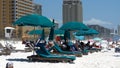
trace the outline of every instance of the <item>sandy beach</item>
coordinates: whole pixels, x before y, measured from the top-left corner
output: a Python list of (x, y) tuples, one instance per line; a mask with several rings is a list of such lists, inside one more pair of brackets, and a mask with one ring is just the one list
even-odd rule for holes
[(14, 68), (48, 68), (46, 67), (53, 68), (120, 68), (120, 53), (114, 53), (113, 51), (110, 51), (106, 52), (101, 52), (89, 53), (89, 55), (83, 55), (83, 57), (77, 57), (75, 61), (73, 62), (75, 63), (70, 64), (72, 63), (64, 63), (60, 62), (58, 63), (42, 62), (29, 62), (27, 58), (27, 56), (29, 56), (33, 54), (32, 52), (24, 53), (19, 52), (15, 53), (10, 54), (12, 55), (6, 56), (0, 56), (0, 68), (5, 68), (7, 62), (12, 62), (14, 66)]

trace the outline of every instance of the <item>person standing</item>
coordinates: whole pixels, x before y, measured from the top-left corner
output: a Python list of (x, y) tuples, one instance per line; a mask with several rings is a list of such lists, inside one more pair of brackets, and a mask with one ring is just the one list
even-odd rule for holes
[(8, 62), (6, 65), (6, 68), (14, 68), (13, 65), (13, 63), (12, 62)]

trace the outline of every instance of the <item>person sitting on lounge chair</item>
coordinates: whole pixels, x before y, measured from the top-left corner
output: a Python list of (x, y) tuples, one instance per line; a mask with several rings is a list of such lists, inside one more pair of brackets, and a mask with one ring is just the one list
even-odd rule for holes
[(95, 42), (93, 43), (91, 48), (101, 48), (101, 46), (95, 44), (97, 43)]
[[(48, 50), (50, 49), (54, 46), (54, 42), (53, 41), (49, 41), (47, 45), (44, 47)], [(49, 52), (56, 52), (56, 50), (54, 49)]]
[(80, 51), (79, 46), (80, 44), (78, 40), (76, 40), (74, 46), (76, 51)]
[(60, 48), (64, 51), (65, 51), (67, 47), (64, 40), (61, 40), (59, 45), (59, 43), (58, 43)]
[(48, 49), (51, 48), (53, 45), (54, 47), (54, 45), (53, 41), (49, 41), (47, 45), (45, 46), (47, 50)]
[(83, 51), (85, 47), (85, 46), (84, 42), (80, 42), (79, 48)]
[(70, 51), (70, 46), (68, 44), (68, 40), (64, 41), (63, 40), (63, 45), (62, 45), (64, 49), (64, 51)]
[(85, 46), (86, 49), (90, 50), (91, 46), (90, 47), (90, 42), (89, 40)]
[(74, 44), (69, 40), (68, 44), (70, 47), (70, 51), (76, 51)]

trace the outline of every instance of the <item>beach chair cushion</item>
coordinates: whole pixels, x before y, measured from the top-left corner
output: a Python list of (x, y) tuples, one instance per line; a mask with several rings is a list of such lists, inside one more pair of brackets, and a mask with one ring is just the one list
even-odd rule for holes
[(65, 54), (81, 54), (81, 52), (75, 51), (65, 51), (61, 50), (61, 49), (56, 42), (54, 42), (54, 46), (49, 49), (50, 52), (53, 48), (54, 49), (56, 50), (60, 53)]

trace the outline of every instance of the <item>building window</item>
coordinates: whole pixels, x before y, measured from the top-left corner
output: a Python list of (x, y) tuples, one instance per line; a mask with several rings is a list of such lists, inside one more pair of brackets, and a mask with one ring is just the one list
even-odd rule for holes
[(6, 30), (7, 33), (11, 33), (11, 30), (9, 29)]

